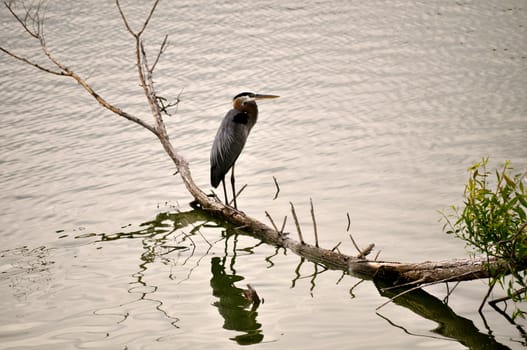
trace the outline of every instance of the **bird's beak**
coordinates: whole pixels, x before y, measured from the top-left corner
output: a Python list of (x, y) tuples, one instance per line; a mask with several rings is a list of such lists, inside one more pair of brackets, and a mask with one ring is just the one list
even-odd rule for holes
[(277, 98), (281, 97), (276, 95), (262, 94), (255, 94), (254, 99), (256, 100), (267, 99), (271, 99)]

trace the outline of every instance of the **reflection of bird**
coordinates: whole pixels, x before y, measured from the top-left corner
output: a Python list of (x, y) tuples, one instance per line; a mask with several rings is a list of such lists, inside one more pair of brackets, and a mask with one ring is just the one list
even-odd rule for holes
[(210, 157), (211, 167), (211, 184), (215, 189), (222, 181), (225, 198), (225, 204), (228, 205), (227, 193), (224, 179), (228, 171), (232, 168), (231, 175), (231, 183), (234, 201), (234, 207), (237, 208), (235, 187), (234, 170), (234, 165), (244, 146), (250, 131), (257, 121), (258, 113), (258, 108), (255, 100), (277, 98), (280, 96), (258, 94), (247, 92), (243, 92), (233, 97), (233, 108), (227, 112), (218, 130), (215, 138), (213, 144)]

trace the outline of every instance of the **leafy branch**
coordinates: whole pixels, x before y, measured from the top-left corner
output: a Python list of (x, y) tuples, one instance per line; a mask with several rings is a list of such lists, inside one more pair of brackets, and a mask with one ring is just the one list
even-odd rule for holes
[[(446, 222), (443, 228), (447, 234), (452, 234), (465, 241), (472, 254), (481, 253), (488, 257), (496, 258), (503, 262), (502, 266), (498, 267), (488, 264), (489, 274), (489, 289), (480, 306), (480, 311), (497, 283), (507, 290), (507, 298), (514, 302), (527, 301), (527, 195), (525, 182), (527, 173), (512, 174), (513, 168), (509, 160), (500, 169), (495, 171), (495, 188), (489, 180), (491, 173), (487, 168), (489, 158), (485, 158), (468, 169), (470, 175), (464, 193), (464, 209), (452, 205), (450, 214), (443, 213), (443, 217)], [(513, 314), (513, 319), (518, 316), (525, 316), (526, 311), (516, 308)], [(512, 277), (506, 278), (509, 273)]]

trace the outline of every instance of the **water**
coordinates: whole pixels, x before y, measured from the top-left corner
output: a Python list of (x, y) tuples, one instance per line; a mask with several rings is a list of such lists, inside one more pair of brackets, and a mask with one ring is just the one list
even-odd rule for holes
[[(215, 132), (234, 95), (245, 90), (282, 95), (280, 99), (260, 103), (261, 115), (237, 164), (238, 181), (249, 185), (239, 203), (245, 212), (266, 222), (265, 209), (278, 221), (289, 212), (289, 201), (294, 202), (306, 231), (310, 233), (309, 198), (314, 199), (321, 245), (355, 253), (346, 231), (348, 212), (354, 237), (363, 246), (373, 241), (382, 259), (404, 261), (438, 260), (465, 256), (463, 243), (442, 233), (437, 210), (460, 202), (467, 167), (483, 156), (490, 156), (493, 167), (508, 158), (521, 170), (527, 165), (525, 82), (527, 78), (526, 10), (522, 1), (324, 2), (241, 2), (209, 3), (196, 1), (179, 3), (161, 2), (145, 36), (147, 48), (153, 55), (167, 33), (170, 42), (154, 77), (161, 95), (171, 100), (181, 93), (182, 103), (166, 123), (175, 146), (189, 161), (197, 184), (208, 189), (208, 155)], [(438, 323), (403, 306), (389, 305), (376, 314), (375, 308), (386, 301), (369, 281), (350, 289), (360, 280), (317, 266), (246, 236), (238, 235), (188, 208), (189, 197), (158, 142), (148, 133), (102, 109), (71, 80), (46, 75), (0, 55), (1, 116), (0, 231), (1, 348), (99, 349), (232, 348), (237, 344), (257, 343), (259, 348), (410, 348), (463, 349), (465, 344), (492, 343), (485, 325), (476, 310), (486, 289), (483, 280), (462, 284), (449, 299), (449, 306), (460, 318), (440, 328)], [(138, 86), (133, 59), (133, 45), (112, 2), (54, 2), (47, 3), (45, 31), (50, 51), (83, 76), (103, 96), (125, 110), (149, 120), (149, 109)], [(37, 58), (38, 51), (2, 7), (0, 45)], [(519, 331), (490, 309), (484, 311), (496, 342), (518, 349), (522, 340)], [(266, 301), (252, 312), (240, 299), (241, 291), (249, 282)], [(134, 28), (138, 28), (149, 5), (122, 4)], [(446, 292), (444, 285), (426, 289), (441, 300)], [(461, 336), (447, 332), (451, 324), (462, 325)], [(280, 196), (275, 200), (274, 175), (280, 184)]]

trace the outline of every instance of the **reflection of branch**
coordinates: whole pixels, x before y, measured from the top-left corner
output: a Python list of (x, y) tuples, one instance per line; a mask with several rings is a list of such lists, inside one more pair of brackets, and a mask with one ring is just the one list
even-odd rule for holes
[(403, 326), (397, 324), (391, 320), (387, 317), (377, 312), (375, 314), (385, 320), (391, 325), (402, 330), (405, 333), (412, 336), (416, 336), (419, 337), (436, 339), (447, 340), (453, 341), (455, 340), (448, 339), (442, 338), (444, 337), (440, 337), (429, 335), (425, 335), (413, 333), (409, 331)]
[(294, 271), (295, 273), (295, 279), (294, 277), (291, 284), (291, 288), (293, 288), (296, 286), (296, 282), (300, 279), (301, 275), (300, 273), (300, 269), (305, 260), (305, 258), (301, 257), (299, 263), (295, 269)]
[(354, 285), (349, 289), (349, 293), (351, 297), (351, 298), (355, 298), (355, 293), (354, 295), (353, 290), (363, 282), (365, 281), (361, 279), (362, 280), (360, 280)]
[[(197, 259), (197, 260), (193, 267), (189, 268), (188, 272), (185, 278), (182, 279), (177, 282), (176, 285), (179, 285), (186, 281), (190, 280), (190, 278), (195, 269), (199, 266), (203, 258), (209, 255), (210, 251), (213, 246), (209, 243), (209, 247), (206, 252), (201, 255), (199, 259)], [(169, 277), (170, 279), (174, 280), (172, 272), (171, 273)]]
[(279, 254), (279, 250), (284, 248), (276, 247), (275, 246), (275, 251), (272, 255), (265, 257), (265, 259), (269, 264), (268, 268), (270, 268), (274, 266), (275, 265), (273, 261), (271, 259)]
[[(310, 279), (310, 283), (311, 287), (310, 288), (311, 296), (313, 296), (313, 292), (316, 286), (316, 278), (321, 274), (328, 270), (327, 268), (318, 264), (314, 263), (313, 264), (314, 268), (314, 272), (308, 275), (304, 276), (302, 276), (300, 270), (306, 259), (302, 258), (301, 258), (299, 263), (295, 269), (295, 277), (292, 281), (291, 286), (291, 288), (295, 288), (296, 284), (296, 282), (302, 279)], [(322, 271), (318, 271), (318, 266), (322, 266)]]
[[(410, 310), (422, 318), (428, 319), (438, 323), (438, 327), (432, 331), (447, 337), (456, 340), (468, 348), (473, 349), (489, 349), (500, 350), (509, 348), (498, 342), (492, 335), (481, 333), (471, 320), (459, 316), (448, 306), (435, 297), (429, 294), (422, 289), (415, 289), (396, 298), (393, 302)], [(390, 298), (400, 293), (405, 288), (397, 289), (385, 288), (381, 281), (375, 281), (377, 288), (382, 296)]]
[[(160, 259), (163, 263), (172, 262), (168, 276), (170, 280), (176, 280), (174, 267), (188, 266), (190, 261), (195, 261), (192, 266), (188, 267), (185, 277), (176, 282), (176, 286), (190, 279), (193, 272), (200, 264), (204, 257), (208, 256), (213, 246), (210, 242), (204, 240), (209, 248), (196, 260), (195, 253), (199, 243), (191, 236), (196, 236), (201, 228), (207, 224), (208, 217), (203, 215), (202, 211), (189, 211), (191, 212), (159, 213), (154, 219), (141, 224), (141, 230), (126, 232), (95, 234), (99, 238), (98, 242), (109, 242), (121, 239), (140, 239), (144, 249), (142, 253), (138, 271), (132, 275), (135, 280), (128, 293), (139, 294), (138, 300), (146, 300), (155, 303), (155, 309), (164, 315), (175, 328), (180, 318), (170, 315), (164, 308), (164, 301), (155, 299), (154, 295), (159, 287), (148, 284), (146, 280), (149, 265)], [(187, 225), (192, 227), (189, 233), (182, 231)], [(122, 322), (129, 316), (124, 313)]]
[[(511, 299), (515, 296), (519, 295), (526, 292), (527, 288), (523, 288), (515, 292), (516, 295), (513, 295), (492, 300), (488, 303), (492, 308), (505, 318), (510, 324), (515, 326), (520, 334), (525, 339), (524, 346), (527, 346), (527, 333), (523, 327), (515, 322), (514, 319), (509, 316), (506, 312), (507, 301)], [(497, 304), (501, 302), (505, 303), (505, 309), (501, 309)]]
[(448, 282), (445, 282), (446, 287), (447, 291), (447, 292), (444, 298), (443, 297), (443, 302), (446, 304), (448, 304), (449, 298), (450, 296), (454, 291), (460, 283), (461, 282), (456, 282), (453, 288), (450, 288)]
[(276, 200), (278, 197), (280, 190), (280, 189), (279, 185), (275, 176), (273, 176), (274, 183), (276, 187), (276, 192), (273, 198), (273, 200)]

